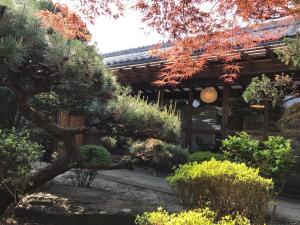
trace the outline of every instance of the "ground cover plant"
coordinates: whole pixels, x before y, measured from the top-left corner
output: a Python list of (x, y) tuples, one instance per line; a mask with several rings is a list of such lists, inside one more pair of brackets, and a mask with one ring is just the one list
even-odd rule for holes
[(209, 208), (185, 211), (178, 213), (169, 213), (161, 208), (154, 212), (147, 212), (141, 215), (138, 215), (135, 221), (137, 225), (250, 225), (250, 221), (246, 218), (238, 215), (233, 217), (228, 215), (221, 218), (217, 218), (216, 213), (208, 209)]
[(244, 164), (235, 163), (227, 161), (217, 161), (213, 158), (212, 160), (200, 163), (191, 163), (182, 165), (170, 176), (167, 179), (170, 184), (182, 201), (188, 208), (199, 208), (208, 207), (215, 211), (219, 217), (227, 215), (239, 214), (248, 218), (255, 224), (263, 224), (265, 219), (268, 204), (271, 196), (271, 192), (273, 188), (273, 180), (264, 178), (259, 175), (259, 169), (255, 169), (248, 167)]

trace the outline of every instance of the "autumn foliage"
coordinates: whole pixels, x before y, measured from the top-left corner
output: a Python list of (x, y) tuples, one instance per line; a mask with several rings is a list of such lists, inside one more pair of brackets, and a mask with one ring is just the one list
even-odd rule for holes
[(55, 3), (54, 5), (55, 9), (54, 12), (53, 12), (49, 10), (43, 10), (39, 12), (39, 16), (41, 17), (43, 24), (46, 28), (51, 28), (58, 32), (63, 36), (68, 39), (78, 39), (84, 41), (90, 41), (91, 39), (91, 35), (88, 30), (87, 27), (86, 23), (81, 19), (81, 17), (74, 12), (70, 10), (69, 9), (67, 5), (63, 4)]
[[(169, 42), (171, 47), (163, 49), (157, 48), (151, 53), (169, 62), (159, 76), (159, 80), (155, 82), (158, 85), (170, 84), (175, 85), (185, 79), (191, 78), (196, 75), (208, 65), (208, 60), (213, 59), (224, 64), (224, 69), (222, 78), (227, 82), (233, 82), (238, 76), (240, 69), (238, 62), (241, 58), (242, 51), (236, 51), (240, 49), (250, 49), (256, 47), (259, 43), (278, 39), (285, 33), (292, 23), (290, 16), (296, 12), (297, 6), (293, 1), (286, 0), (193, 0), (151, 1), (139, 0), (135, 7), (143, 13), (143, 21), (158, 32), (166, 37)], [(274, 30), (271, 31), (265, 28), (273, 25), (271, 21), (281, 24)]]
[[(241, 68), (238, 63), (242, 57), (243, 51), (238, 50), (252, 49), (256, 47), (261, 43), (268, 41), (277, 40), (289, 29), (295, 18), (299, 13), (298, 2), (295, 0), (180, 0), (136, 0), (133, 7), (143, 15), (143, 21), (150, 27), (165, 37), (163, 41), (169, 43), (169, 48), (163, 48), (159, 45), (150, 53), (166, 61), (165, 67), (161, 72), (158, 81), (155, 82), (156, 85), (176, 85), (183, 80), (188, 79), (195, 76), (208, 65), (208, 61), (212, 59), (225, 65), (222, 77), (226, 82), (233, 82), (238, 76)], [(125, 3), (120, 0), (72, 0), (80, 5), (80, 11), (92, 22), (96, 16), (106, 14), (115, 17), (121, 14)], [(265, 28), (275, 25), (272, 23), (277, 23), (276, 29), (271, 31)]]

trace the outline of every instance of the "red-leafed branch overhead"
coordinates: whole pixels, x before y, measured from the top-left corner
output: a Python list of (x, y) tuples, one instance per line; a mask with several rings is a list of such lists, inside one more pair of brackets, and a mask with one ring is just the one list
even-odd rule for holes
[[(222, 77), (227, 82), (233, 82), (239, 75), (240, 68), (235, 62), (241, 58), (241, 53), (235, 50), (240, 49), (247, 49), (255, 47), (259, 44), (267, 41), (276, 40), (282, 37), (284, 33), (288, 30), (289, 26), (299, 16), (299, 8), (296, 0), (182, 0), (136, 0), (131, 2), (136, 10), (142, 14), (142, 19), (148, 26), (164, 36), (171, 46), (162, 50), (158, 47), (150, 52), (154, 55), (168, 62), (165, 67), (161, 72), (155, 84), (160, 85), (170, 84), (175, 85), (186, 79), (196, 76), (202, 70), (206, 67), (209, 58), (213, 57), (225, 64)], [(96, 16), (105, 14), (117, 17), (122, 14), (126, 1), (118, 0), (72, 0), (79, 5), (80, 11), (92, 22)], [(281, 20), (280, 23), (286, 24), (277, 29), (275, 33), (263, 27), (271, 26), (268, 21)]]

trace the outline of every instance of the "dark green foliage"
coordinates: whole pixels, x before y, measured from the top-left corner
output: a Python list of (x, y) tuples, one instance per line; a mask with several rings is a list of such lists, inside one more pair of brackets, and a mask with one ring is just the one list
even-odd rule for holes
[[(174, 107), (165, 107), (162, 109), (156, 104), (150, 104), (139, 96), (132, 97), (127, 89), (124, 88), (118, 91), (121, 92), (116, 99), (111, 101), (105, 111), (109, 115), (114, 115), (110, 117), (104, 125), (108, 125), (111, 124), (113, 132), (117, 133), (117, 135), (128, 137), (132, 137), (136, 139), (144, 140), (148, 138), (156, 138), (170, 143), (174, 143), (178, 144), (180, 140), (181, 128), (181, 124), (180, 117), (178, 116)], [(91, 122), (97, 124), (97, 119)]]
[(189, 158), (189, 154), (187, 150), (178, 145), (169, 144), (157, 139), (147, 139), (146, 141), (142, 141), (134, 142), (131, 147), (130, 155), (132, 159), (138, 163), (151, 167), (167, 171), (171, 171), (173, 167), (187, 162)]
[(111, 159), (111, 155), (104, 147), (95, 145), (85, 145), (80, 148), (80, 151), (83, 159), (82, 160), (83, 163), (92, 164), (107, 164), (111, 163), (112, 157)]
[(246, 165), (254, 167), (257, 166), (254, 157), (254, 153), (257, 153), (259, 150), (259, 141), (251, 138), (246, 132), (241, 132), (233, 136), (229, 136), (224, 140), (222, 142), (222, 149), (226, 157), (234, 161), (235, 162), (241, 163), (245, 163)]
[(29, 136), (31, 141), (38, 143), (43, 148), (44, 152), (44, 153), (42, 156), (42, 160), (45, 161), (51, 161), (52, 157), (52, 155), (57, 148), (57, 145), (58, 141), (56, 137), (44, 130), (39, 128), (34, 128), (30, 130), (28, 130)]
[(217, 160), (221, 161), (226, 159), (224, 155), (219, 153), (215, 153), (208, 151), (200, 151), (196, 152), (190, 155), (190, 161), (193, 162), (199, 162), (208, 161), (212, 159), (213, 158)]
[(31, 163), (38, 159), (42, 152), (42, 147), (38, 144), (34, 142), (30, 141), (28, 133), (22, 132), (17, 132), (15, 129), (7, 131), (0, 130), (0, 181), (3, 181), (5, 179), (22, 177), (26, 175), (30, 172), (31, 167)]
[(107, 136), (100, 139), (100, 144), (106, 148), (107, 148), (110, 153), (114, 154), (118, 154), (123, 155), (129, 153), (131, 144), (132, 142), (132, 138), (130, 138), (123, 136), (117, 136), (109, 137), (111, 136)]
[(296, 38), (286, 38), (284, 39), (285, 45), (284, 44), (283, 48), (277, 49), (274, 51), (277, 53), (278, 57), (281, 61), (287, 65), (291, 62), (294, 66), (299, 68), (300, 66), (300, 41), (299, 37)]
[(292, 92), (292, 78), (291, 78), (287, 75), (275, 75), (275, 79), (273, 80), (265, 75), (264, 74), (260, 77), (254, 77), (242, 95), (245, 102), (250, 103), (256, 103), (263, 104), (267, 101), (272, 103), (273, 106), (276, 106), (277, 103), (282, 100), (285, 95)]
[(245, 132), (242, 132), (234, 136), (230, 136), (222, 142), (222, 148), (226, 157), (235, 162), (244, 163), (248, 166), (260, 169), (260, 174), (265, 177), (272, 177), (278, 185), (279, 184), (283, 183), (292, 166), (293, 166), (295, 162), (295, 158), (292, 151), (291, 146), (291, 141), (282, 137), (278, 136), (269, 136), (267, 140), (263, 142), (261, 142), (252, 138)]
[(46, 112), (52, 113), (58, 108), (72, 113), (81, 115), (98, 111), (105, 105), (107, 101), (115, 96), (114, 93), (118, 86), (115, 79), (102, 63), (102, 58), (98, 55), (96, 47), (92, 45), (87, 45), (77, 40), (66, 40), (58, 34), (54, 33), (50, 35), (43, 29), (39, 21), (21, 12), (20, 13), (7, 10), (0, 24), (0, 79), (6, 81), (3, 85), (10, 86), (10, 84), (22, 88), (22, 90), (32, 96), (29, 102), (37, 109)]
[(198, 208), (209, 207), (216, 212), (219, 217), (227, 215), (241, 215), (251, 219), (254, 224), (263, 224), (266, 216), (268, 204), (270, 199), (270, 193), (273, 187), (272, 179), (268, 179), (264, 178), (259, 175), (259, 170), (247, 167), (245, 164), (240, 164), (227, 161), (217, 161), (213, 158), (212, 160), (200, 163), (191, 163), (182, 165), (175, 171), (173, 175), (167, 178), (172, 187), (179, 196), (185, 205), (190, 208)]
[(0, 117), (2, 118), (0, 122), (0, 129), (3, 128), (9, 128), (13, 126), (15, 121), (15, 116), (17, 112), (17, 107), (13, 93), (7, 88), (1, 87), (0, 85)]
[(299, 137), (300, 133), (300, 103), (297, 103), (289, 107), (287, 107), (284, 113), (282, 118), (280, 119), (279, 124), (282, 132), (285, 134), (295, 137)]

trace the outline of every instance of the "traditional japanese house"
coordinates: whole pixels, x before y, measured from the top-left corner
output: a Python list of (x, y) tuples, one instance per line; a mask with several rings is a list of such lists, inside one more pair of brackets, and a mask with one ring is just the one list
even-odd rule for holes
[[(153, 46), (148, 46), (109, 53), (104, 55), (104, 60), (106, 64), (115, 74), (120, 82), (123, 84), (131, 86), (134, 94), (140, 93), (151, 101), (159, 101), (162, 105), (176, 102), (177, 108), (180, 112), (182, 117), (182, 145), (188, 147), (191, 152), (197, 151), (210, 150), (214, 151), (218, 148), (221, 139), (228, 135), (241, 131), (245, 131), (252, 135), (259, 137), (263, 137), (267, 135), (283, 135), (293, 139), (294, 146), (296, 154), (300, 155), (300, 126), (287, 134), (281, 129), (278, 122), (281, 118), (285, 109), (300, 102), (300, 98), (294, 98), (283, 105), (279, 107), (273, 108), (267, 105), (259, 107), (252, 107), (244, 102), (241, 95), (253, 77), (263, 74), (273, 77), (276, 74), (280, 74), (284, 73), (293, 76), (294, 83), (299, 89), (300, 83), (300, 70), (292, 65), (286, 65), (279, 60), (274, 52), (275, 49), (281, 49), (284, 45), (283, 37), (296, 37), (300, 28), (300, 24), (291, 25), (289, 29), (281, 39), (275, 41), (271, 41), (259, 44), (257, 47), (249, 49), (237, 49), (241, 54), (241, 59), (237, 62), (241, 66), (240, 77), (232, 84), (225, 84), (220, 77), (222, 74), (224, 65), (214, 58), (210, 59), (205, 69), (191, 79), (184, 81), (176, 87), (172, 86), (157, 87), (151, 84), (156, 79), (165, 62), (157, 58), (150, 56), (148, 50)], [(296, 168), (298, 175), (293, 177), (293, 185), (289, 186), (291, 190), (299, 193), (300, 181), (300, 163), (298, 163)], [(281, 27), (281, 24), (274, 24), (264, 28), (276, 33)]]

